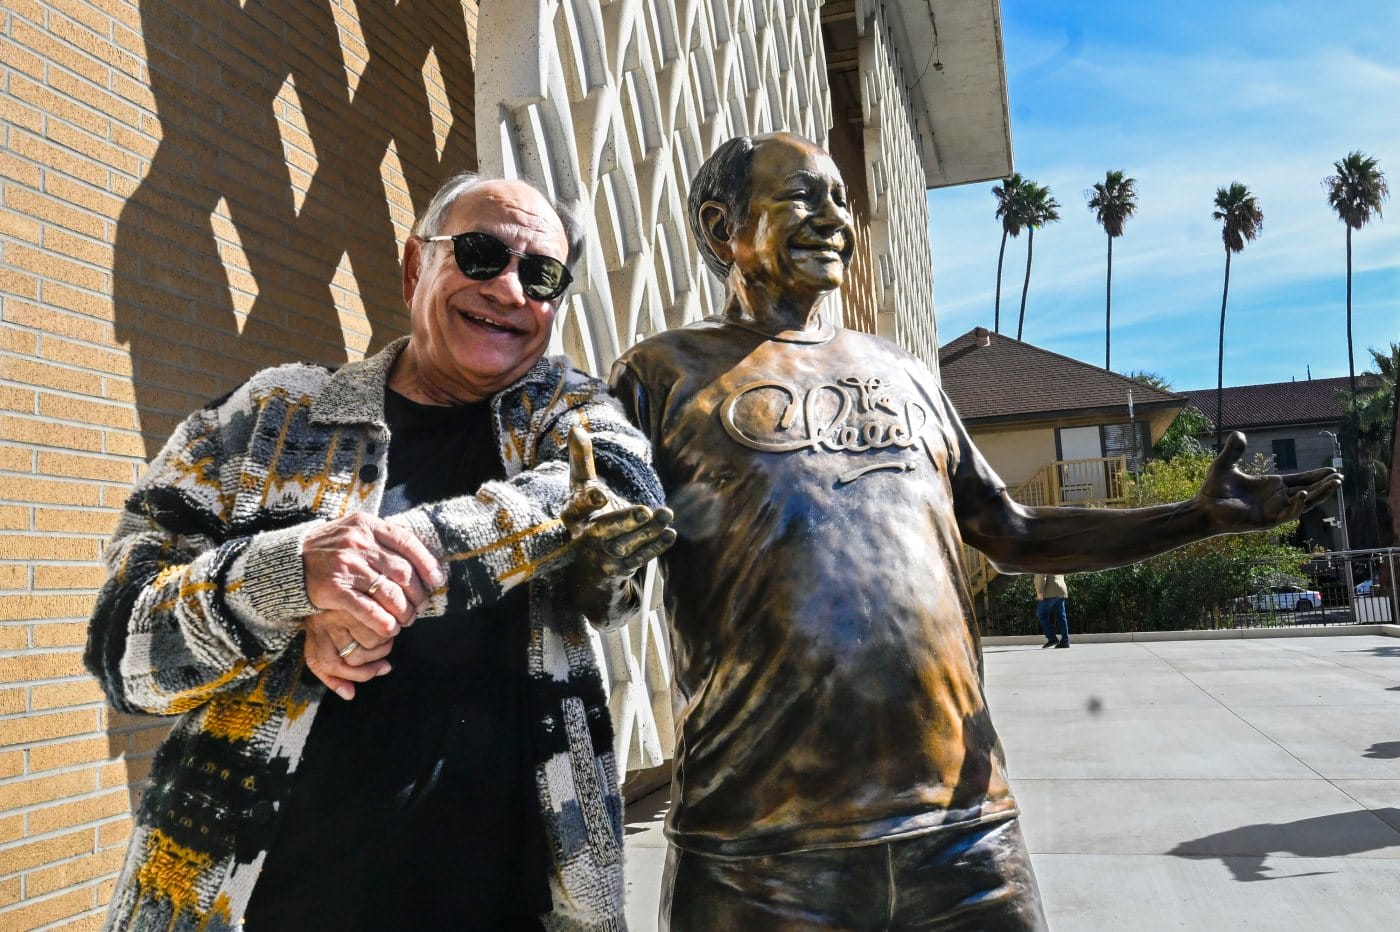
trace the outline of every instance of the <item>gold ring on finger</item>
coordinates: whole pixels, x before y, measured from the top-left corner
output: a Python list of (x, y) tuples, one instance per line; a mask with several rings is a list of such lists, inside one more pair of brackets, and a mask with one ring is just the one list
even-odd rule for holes
[(355, 640), (352, 640), (338, 651), (338, 656), (342, 659), (346, 658), (362, 646)]
[(374, 595), (387, 578), (385, 573), (381, 572), (374, 579), (367, 588), (366, 593), (370, 595)]

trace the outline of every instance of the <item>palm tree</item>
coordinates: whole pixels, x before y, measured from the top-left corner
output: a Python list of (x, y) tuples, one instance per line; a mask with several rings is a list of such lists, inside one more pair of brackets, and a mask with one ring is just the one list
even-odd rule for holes
[(1216, 416), (1216, 451), (1222, 450), (1223, 356), (1225, 319), (1232, 253), (1241, 253), (1246, 243), (1253, 240), (1262, 232), (1263, 215), (1255, 197), (1243, 183), (1233, 182), (1227, 187), (1218, 188), (1214, 200), (1215, 208), (1212, 218), (1223, 222), (1222, 237), (1225, 248), (1225, 272), (1219, 331), (1218, 374)]
[(1025, 213), (1024, 194), (1028, 181), (1019, 173), (1015, 173), (1000, 184), (993, 187), (992, 192), (997, 201), (995, 217), (1001, 221), (1003, 232), (999, 251), (995, 303), (994, 331), (999, 333), (999, 307), (1001, 290), (1004, 253), (1008, 236), (1017, 237), (1025, 225)]
[(1017, 341), (1022, 339), (1026, 303), (1030, 277), (1033, 249), (1033, 236), (1036, 228), (1060, 220), (1059, 204), (1053, 197), (1048, 186), (1027, 182), (1024, 195), (1025, 201), (1025, 211), (1024, 218), (1028, 236), (1026, 273), (1022, 292), (1017, 334)]
[(1341, 432), (1348, 461), (1345, 468), (1350, 494), (1348, 498), (1358, 510), (1366, 504), (1368, 521), (1364, 529), (1362, 542), (1363, 546), (1384, 546), (1381, 537), (1380, 505), (1390, 471), (1393, 453), (1397, 377), (1400, 373), (1400, 343), (1391, 343), (1385, 352), (1370, 348), (1374, 369), (1374, 373), (1363, 373), (1363, 378), (1371, 377), (1361, 394), (1341, 398), (1345, 412)]
[(1111, 288), (1113, 239), (1122, 235), (1125, 222), (1137, 212), (1137, 192), (1135, 179), (1127, 177), (1122, 170), (1108, 170), (1103, 182), (1095, 183), (1090, 191), (1086, 192), (1088, 206), (1107, 235), (1106, 327), (1105, 346), (1105, 369), (1110, 369), (1111, 349)]
[(1382, 204), (1389, 194), (1388, 185), (1376, 159), (1365, 155), (1359, 151), (1352, 151), (1343, 159), (1334, 163), (1336, 174), (1326, 177), (1322, 183), (1327, 192), (1328, 202), (1346, 226), (1346, 250), (1347, 266), (1346, 289), (1346, 316), (1350, 393), (1354, 405), (1356, 400), (1356, 382), (1353, 357), (1352, 318), (1352, 230), (1358, 230), (1375, 217), (1382, 216)]

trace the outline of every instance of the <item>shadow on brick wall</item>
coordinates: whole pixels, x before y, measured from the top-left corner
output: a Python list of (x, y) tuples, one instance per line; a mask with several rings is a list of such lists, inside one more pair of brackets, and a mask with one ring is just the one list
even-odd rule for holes
[[(143, 0), (140, 11), (156, 117), (129, 147), (155, 146), (148, 171), (121, 211), (115, 237), (113, 289), (116, 336), (130, 347), (135, 403), (149, 460), (186, 413), (231, 389), (261, 367), (293, 360), (344, 363), (347, 341), (332, 281), (347, 256), (366, 315), (347, 324), (370, 353), (406, 331), (394, 219), (408, 224), (446, 174), (476, 165), (470, 36), (460, 0), (360, 0), (343, 6), (359, 13), (359, 36), (346, 41), (326, 0), (170, 0)], [(132, 787), (143, 779), (160, 736), (140, 720), (116, 715), (108, 732), (112, 757), (124, 757)], [(423, 69), (431, 48), (452, 101), (446, 137), (439, 156)], [(300, 117), (281, 110), (278, 98), (289, 78), (300, 103)], [(388, 159), (398, 194), (387, 194), (383, 168), (391, 145), (398, 159)], [(346, 60), (360, 75), (352, 93)], [(360, 58), (342, 51), (364, 40)], [(244, 256), (230, 247), (232, 228)]]
[[(145, 146), (157, 140), (148, 173), (123, 207), (116, 230), (113, 290), (116, 336), (131, 349), (135, 400), (149, 459), (182, 416), (265, 366), (291, 360), (343, 363), (348, 345), (373, 351), (405, 331), (394, 217), (407, 224), (447, 173), (476, 165), (470, 36), (460, 0), (356, 0), (359, 33), (342, 31), (329, 0), (177, 0), (146, 0), (140, 4), (150, 83), (158, 119), (144, 128)], [(428, 83), (422, 75), (431, 50), (452, 100), (441, 158), (434, 133)], [(339, 266), (347, 261), (365, 309), (365, 319), (347, 317), (345, 333), (333, 288)], [(387, 195), (383, 169), (392, 144), (389, 172), (400, 192)], [(301, 109), (286, 108), (289, 79)], [(346, 63), (361, 74), (352, 91)]]

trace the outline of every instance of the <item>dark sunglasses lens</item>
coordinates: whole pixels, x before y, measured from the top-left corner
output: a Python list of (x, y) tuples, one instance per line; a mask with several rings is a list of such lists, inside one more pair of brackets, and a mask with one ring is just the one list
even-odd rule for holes
[(532, 255), (520, 260), (520, 276), (523, 289), (530, 298), (537, 300), (551, 300), (562, 294), (571, 281), (571, 275), (565, 265), (552, 257)]
[(487, 234), (472, 232), (453, 237), (454, 254), (461, 271), (468, 277), (475, 280), (487, 280), (499, 274), (509, 264), (510, 254), (505, 245), (495, 238)]

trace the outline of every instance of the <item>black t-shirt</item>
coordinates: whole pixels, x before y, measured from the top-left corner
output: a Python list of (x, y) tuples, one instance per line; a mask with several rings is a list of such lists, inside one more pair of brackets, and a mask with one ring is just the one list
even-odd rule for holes
[[(399, 634), (389, 657), (392, 673), (356, 687), (356, 697), (348, 703), (328, 691), (322, 700), (294, 778), (292, 794), (245, 917), (249, 930), (322, 928), (378, 930), (400, 928), (506, 929), (539, 927), (529, 918), (549, 911), (548, 858), (525, 717), (527, 680), (527, 598), (522, 585), (493, 605), (419, 621)], [(392, 435), (382, 516), (476, 491), (483, 482), (504, 477), (488, 402), (450, 407), (420, 405), (386, 389), (386, 420)]]

